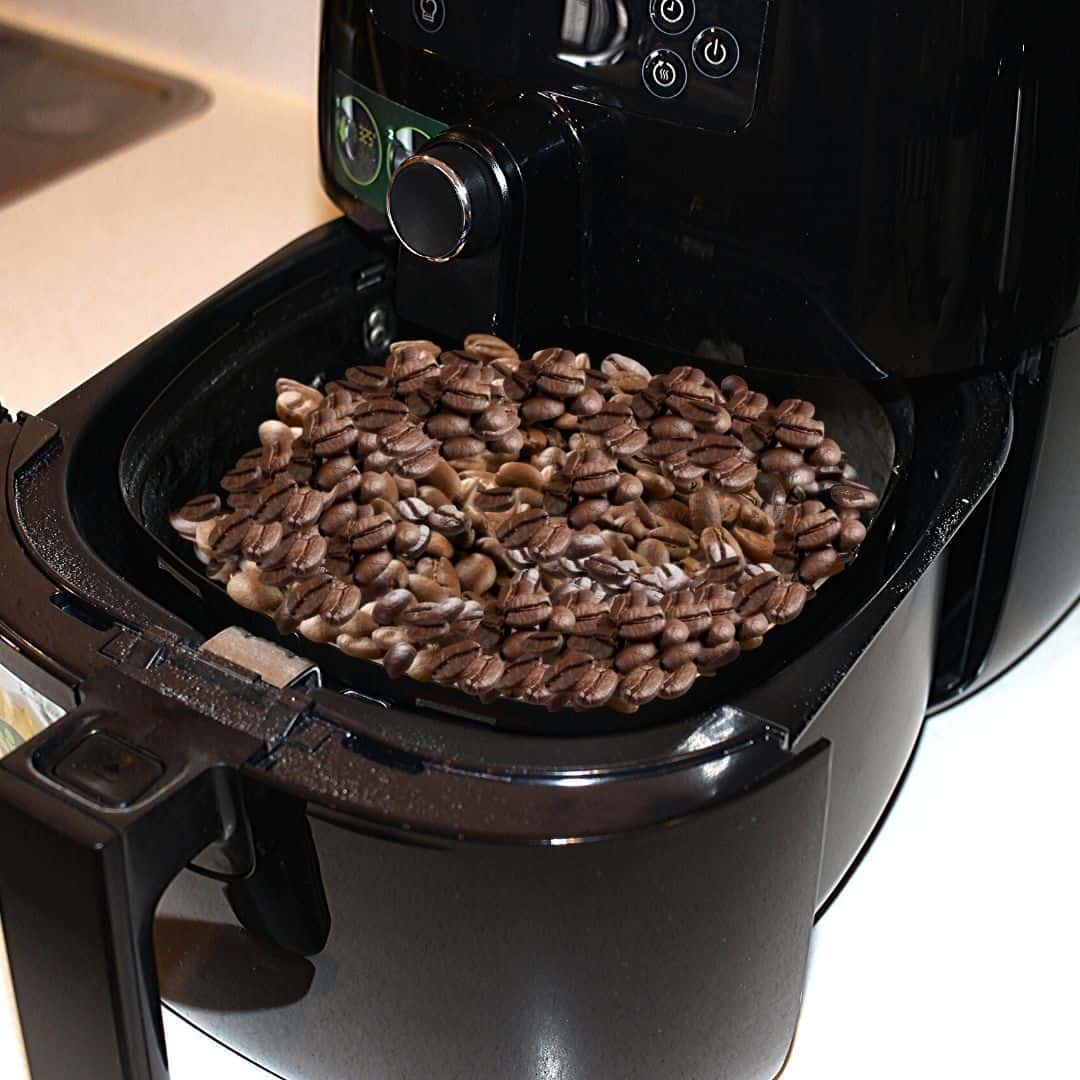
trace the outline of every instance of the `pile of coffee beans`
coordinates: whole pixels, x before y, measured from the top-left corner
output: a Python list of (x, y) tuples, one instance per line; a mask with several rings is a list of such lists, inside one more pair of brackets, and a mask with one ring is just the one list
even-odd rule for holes
[(220, 481), (224, 494), (198, 497), (174, 513), (172, 524), (238, 604), (273, 617), (280, 631), (335, 645), (352, 657), (381, 662), (389, 675), (448, 684), (486, 700), (504, 696), (554, 709), (608, 707), (630, 713), (658, 697), (672, 699), (761, 643), (771, 628), (795, 620), (821, 583), (843, 569), (867, 533), (861, 516), (878, 505), (807, 400), (772, 401), (734, 374), (717, 383), (689, 365), (656, 376), (632, 358), (610, 354), (596, 367), (587, 354), (546, 347), (524, 361), (504, 340), (476, 333), (459, 350), (443, 351), (430, 341), (395, 342), (385, 366), (356, 366), (320, 389), (284, 378), (277, 382), (276, 418), (260, 425), (259, 446), (244, 454)]

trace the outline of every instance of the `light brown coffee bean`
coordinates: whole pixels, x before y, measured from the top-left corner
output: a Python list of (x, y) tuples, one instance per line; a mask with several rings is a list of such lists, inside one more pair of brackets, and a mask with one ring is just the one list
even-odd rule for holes
[(767, 562), (772, 558), (774, 551), (774, 543), (771, 537), (740, 526), (734, 526), (731, 531), (748, 561), (753, 562)]
[(384, 574), (393, 560), (393, 555), (386, 549), (372, 552), (357, 561), (354, 567), (354, 579), (360, 586), (372, 586)]
[(457, 575), (462, 589), (471, 593), (482, 594), (487, 592), (494, 586), (496, 578), (496, 568), (493, 560), (486, 555), (478, 552), (473, 552), (460, 560), (457, 565)]
[(540, 470), (524, 462), (509, 462), (500, 466), (495, 476), (496, 486), (504, 488), (512, 489), (521, 488), (529, 488), (539, 491), (543, 489), (544, 483)]
[(843, 569), (843, 565), (835, 549), (831, 547), (825, 547), (809, 553), (798, 565), (798, 576), (801, 581), (807, 584), (811, 584), (817, 581), (834, 575)]
[(493, 335), (482, 333), (475, 333), (467, 336), (464, 341), (465, 350), (471, 355), (490, 362), (501, 359), (518, 360), (518, 352), (504, 340)]

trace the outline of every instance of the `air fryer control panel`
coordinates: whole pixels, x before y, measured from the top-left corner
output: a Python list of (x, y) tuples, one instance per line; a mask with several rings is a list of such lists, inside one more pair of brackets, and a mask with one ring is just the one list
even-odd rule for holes
[(404, 45), (428, 51), (460, 67), (620, 109), (707, 130), (733, 131), (747, 124), (753, 112), (770, 0), (372, 0), (368, 8), (377, 30)]

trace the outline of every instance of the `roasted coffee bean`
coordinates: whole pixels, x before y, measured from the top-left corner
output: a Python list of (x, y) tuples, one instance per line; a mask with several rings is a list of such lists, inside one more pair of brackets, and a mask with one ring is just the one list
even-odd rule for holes
[(371, 586), (381, 577), (393, 561), (393, 555), (387, 550), (379, 550), (363, 557), (356, 562), (353, 575), (356, 583), (362, 586)]
[(607, 401), (598, 413), (579, 418), (579, 428), (584, 431), (597, 434), (602, 434), (618, 425), (634, 421), (635, 417), (630, 405), (624, 401)]
[(618, 692), (621, 699), (632, 707), (640, 707), (655, 699), (658, 695), (665, 682), (665, 675), (658, 666), (646, 665), (622, 677)]
[(550, 422), (556, 419), (565, 412), (565, 405), (562, 400), (544, 396), (533, 396), (523, 402), (520, 413), (522, 420), (530, 424)]
[(568, 412), (579, 418), (595, 416), (603, 409), (605, 401), (604, 395), (592, 387), (588, 387), (567, 404)]
[(221, 486), (230, 493), (245, 493), (257, 490), (264, 477), (264, 472), (258, 460), (242, 460), (221, 478)]
[(643, 665), (655, 660), (658, 654), (657, 646), (650, 642), (645, 641), (632, 644), (625, 647), (615, 654), (614, 663), (616, 670), (623, 674), (630, 672)]
[(584, 651), (574, 650), (566, 650), (551, 665), (545, 674), (545, 686), (555, 693), (563, 693), (572, 692), (586, 674), (592, 670), (595, 662), (593, 657)]
[(837, 515), (831, 509), (815, 513), (811, 513), (801, 517), (794, 530), (798, 550), (807, 551), (823, 547), (833, 542), (840, 533), (841, 525)]
[(252, 519), (250, 510), (238, 510), (228, 515), (218, 519), (209, 533), (208, 544), (214, 555), (220, 559), (235, 552), (240, 548)]
[(418, 388), (428, 379), (438, 375), (439, 367), (436, 356), (427, 348), (425, 344), (407, 344), (391, 353), (386, 368), (387, 377), (399, 394), (406, 394)]
[(536, 658), (553, 656), (563, 648), (564, 636), (554, 632), (529, 630), (510, 634), (503, 643), (503, 655), (508, 661), (527, 656)]
[(734, 526), (731, 532), (748, 561), (753, 562), (767, 562), (772, 558), (775, 547), (773, 540), (769, 536), (741, 526)]
[(281, 519), (283, 523), (294, 528), (302, 529), (313, 525), (318, 521), (328, 504), (327, 494), (305, 487), (297, 487), (291, 493), (281, 514)]
[(515, 593), (508, 597), (504, 606), (505, 620), (506, 624), (515, 629), (522, 629), (538, 627), (546, 621), (552, 612), (552, 605), (547, 594), (543, 591)]
[(567, 515), (568, 522), (572, 528), (580, 530), (600, 520), (611, 507), (605, 498), (593, 498), (591, 499), (584, 499), (572, 508)]
[(354, 413), (353, 422), (361, 432), (379, 432), (391, 424), (408, 419), (409, 409), (404, 403), (391, 398), (372, 398), (359, 405)]
[(787, 414), (776, 429), (776, 439), (787, 447), (803, 450), (812, 449), (818, 446), (824, 438), (824, 423), (799, 412)]
[(327, 555), (327, 540), (316, 533), (303, 535), (294, 539), (286, 555), (284, 566), (296, 576), (300, 577), (309, 575), (321, 566)]
[(350, 620), (359, 609), (361, 601), (361, 592), (357, 587), (340, 580), (332, 579), (333, 583), (319, 610), (321, 617), (334, 627), (342, 626)]
[(285, 538), (285, 533), (281, 524), (277, 522), (262, 524), (252, 521), (248, 525), (241, 544), (241, 551), (245, 557), (257, 562), (277, 550)]
[(432, 677), (436, 682), (449, 683), (457, 680), (480, 654), (480, 647), (473, 641), (461, 641), (444, 645), (438, 652), (432, 672)]
[(838, 550), (844, 553), (850, 552), (865, 540), (866, 534), (866, 527), (856, 518), (842, 521), (840, 532), (836, 541)]
[(608, 703), (619, 687), (619, 677), (613, 670), (595, 665), (580, 675), (573, 691), (573, 702), (578, 708), (589, 709), (600, 707)]
[(829, 497), (833, 504), (840, 509), (847, 510), (873, 510), (879, 505), (879, 498), (865, 485), (849, 482), (833, 485), (829, 492)]
[(740, 645), (740, 641), (732, 641), (710, 648), (703, 648), (696, 658), (696, 662), (701, 673), (710, 674), (735, 661), (739, 656), (742, 648), (746, 648), (745, 642)]
[(456, 411), (468, 414), (482, 413), (491, 403), (491, 386), (477, 378), (471, 377), (467, 370), (459, 370), (444, 378), (442, 400), (447, 407)]
[(353, 550), (360, 554), (369, 553), (390, 543), (395, 533), (395, 523), (388, 513), (377, 513), (370, 516), (358, 517), (347, 527), (345, 535), (351, 542)]
[(475, 333), (467, 336), (464, 341), (465, 351), (470, 355), (489, 362), (502, 359), (518, 360), (518, 352), (504, 340), (493, 335), (482, 333)]
[(786, 447), (777, 447), (766, 451), (760, 455), (760, 468), (770, 472), (785, 472), (805, 464), (804, 457), (800, 451)]
[(537, 372), (536, 387), (545, 394), (557, 398), (575, 398), (586, 389), (584, 372), (576, 364), (574, 354), (566, 350), (549, 349), (535, 355), (532, 362)]
[[(610, 427), (603, 435), (604, 443), (610, 453), (619, 458), (628, 458), (636, 456), (646, 450), (650, 445), (648, 434), (635, 423), (627, 422)], [(650, 451), (661, 457), (654, 444)]]
[(468, 522), (464, 513), (454, 505), (449, 503), (441, 505), (430, 512), (427, 517), (427, 524), (434, 530), (446, 536), (451, 538), (460, 536), (467, 531)]
[(668, 670), (663, 684), (659, 693), (660, 697), (668, 700), (680, 697), (692, 687), (698, 676), (698, 670), (695, 664), (690, 661), (672, 670)]
[(462, 690), (475, 696), (483, 696), (495, 690), (504, 676), (506, 666), (499, 657), (490, 655), (474, 656), (459, 678), (459, 684)]
[(221, 501), (217, 495), (208, 494), (196, 497), (185, 504), (174, 516), (188, 522), (199, 523), (214, 517), (220, 513)]
[(740, 582), (738, 592), (738, 612), (744, 618), (762, 611), (768, 601), (779, 575), (773, 570), (759, 570), (759, 573), (749, 574)]
[(491, 558), (479, 552), (475, 552), (466, 556), (458, 563), (456, 568), (459, 581), (463, 590), (478, 594), (485, 594), (494, 586), (496, 578), (496, 567)]
[(573, 531), (564, 524), (549, 524), (540, 527), (532, 536), (527, 546), (528, 554), (537, 561), (542, 563), (561, 558), (567, 551), (574, 535)]
[(376, 393), (385, 389), (388, 381), (385, 366), (379, 366), (362, 365), (348, 368), (345, 372), (344, 381), (347, 386), (363, 393)]
[(472, 424), (468, 416), (452, 412), (442, 412), (428, 418), (425, 425), (428, 435), (436, 439), (445, 439), (470, 435), (472, 430)]
[(390, 647), (383, 658), (384, 669), (391, 678), (397, 678), (406, 674), (417, 655), (417, 649), (413, 644), (406, 642), (399, 642)]
[(774, 587), (762, 612), (772, 623), (780, 625), (793, 621), (802, 611), (808, 595), (805, 587), (797, 582), (780, 581)]
[(628, 641), (634, 642), (647, 640), (662, 632), (665, 624), (665, 615), (659, 606), (641, 605), (639, 606), (628, 606), (622, 609), (616, 621), (619, 636)]
[(544, 483), (540, 470), (524, 462), (508, 462), (499, 467), (495, 477), (496, 483), (499, 487), (511, 489), (520, 488), (530, 488), (538, 491), (543, 489)]
[(514, 513), (498, 527), (497, 536), (500, 542), (508, 549), (516, 549), (525, 547), (539, 528), (548, 523), (548, 514), (542, 509), (530, 507)]
[(496, 486), (479, 491), (475, 498), (475, 503), (478, 509), (489, 512), (504, 512), (512, 509), (516, 501), (517, 493), (515, 489), (507, 487)]
[(834, 575), (843, 569), (843, 565), (836, 550), (831, 547), (825, 547), (809, 553), (798, 565), (798, 576), (801, 581), (808, 584), (812, 584), (817, 581)]
[(566, 474), (571, 483), (571, 489), (576, 496), (587, 498), (602, 495), (616, 487), (619, 481), (619, 471), (615, 461), (601, 450), (593, 448), (588, 450), (576, 451), (569, 456), (566, 462)]

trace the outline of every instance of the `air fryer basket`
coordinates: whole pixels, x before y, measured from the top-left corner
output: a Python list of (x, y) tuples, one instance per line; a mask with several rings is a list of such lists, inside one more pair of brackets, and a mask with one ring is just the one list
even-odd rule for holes
[[(158, 548), (159, 564), (188, 586), (184, 617), (208, 635), (235, 623), (317, 661), (328, 685), (401, 707), (428, 710), (516, 729), (555, 734), (596, 733), (653, 725), (715, 707), (718, 695), (734, 694), (765, 679), (844, 622), (875, 592), (890, 494), (908, 457), (906, 402), (894, 383), (878, 383), (876, 394), (853, 380), (755, 370), (747, 373), (753, 386), (775, 397), (801, 396), (814, 401), (830, 435), (840, 442), (866, 482), (884, 498), (862, 550), (845, 573), (827, 583), (798, 620), (771, 633), (765, 645), (712, 678), (700, 679), (683, 699), (654, 702), (632, 717), (606, 709), (551, 712), (519, 702), (497, 701), (486, 705), (451, 688), (387, 677), (379, 665), (351, 659), (332, 647), (315, 645), (297, 635), (282, 640), (270, 619), (239, 608), (218, 584), (207, 580), (189, 545), (176, 535), (167, 521), (171, 511), (196, 494), (216, 489), (217, 481), (241, 453), (256, 444), (258, 423), (273, 415), (274, 382), (280, 375), (317, 383), (337, 377), (351, 364), (381, 359), (364, 345), (364, 326), (374, 305), (389, 306), (385, 285), (378, 281), (357, 292), (310, 289), (287, 294), (236, 326), (190, 362), (149, 407), (130, 432), (120, 461), (120, 482), (127, 507)], [(616, 350), (636, 356), (655, 370), (666, 370), (687, 360), (657, 348), (572, 329), (553, 329), (548, 340), (522, 343), (526, 349), (557, 343), (603, 355)], [(745, 355), (753, 356), (754, 340), (734, 345), (703, 344), (702, 352), (718, 358), (693, 360), (718, 379), (736, 369)], [(401, 326), (398, 337), (427, 335), (422, 328)], [(753, 361), (767, 368), (772, 355), (762, 348)], [(144, 583), (153, 595), (162, 586), (160, 580)]]

